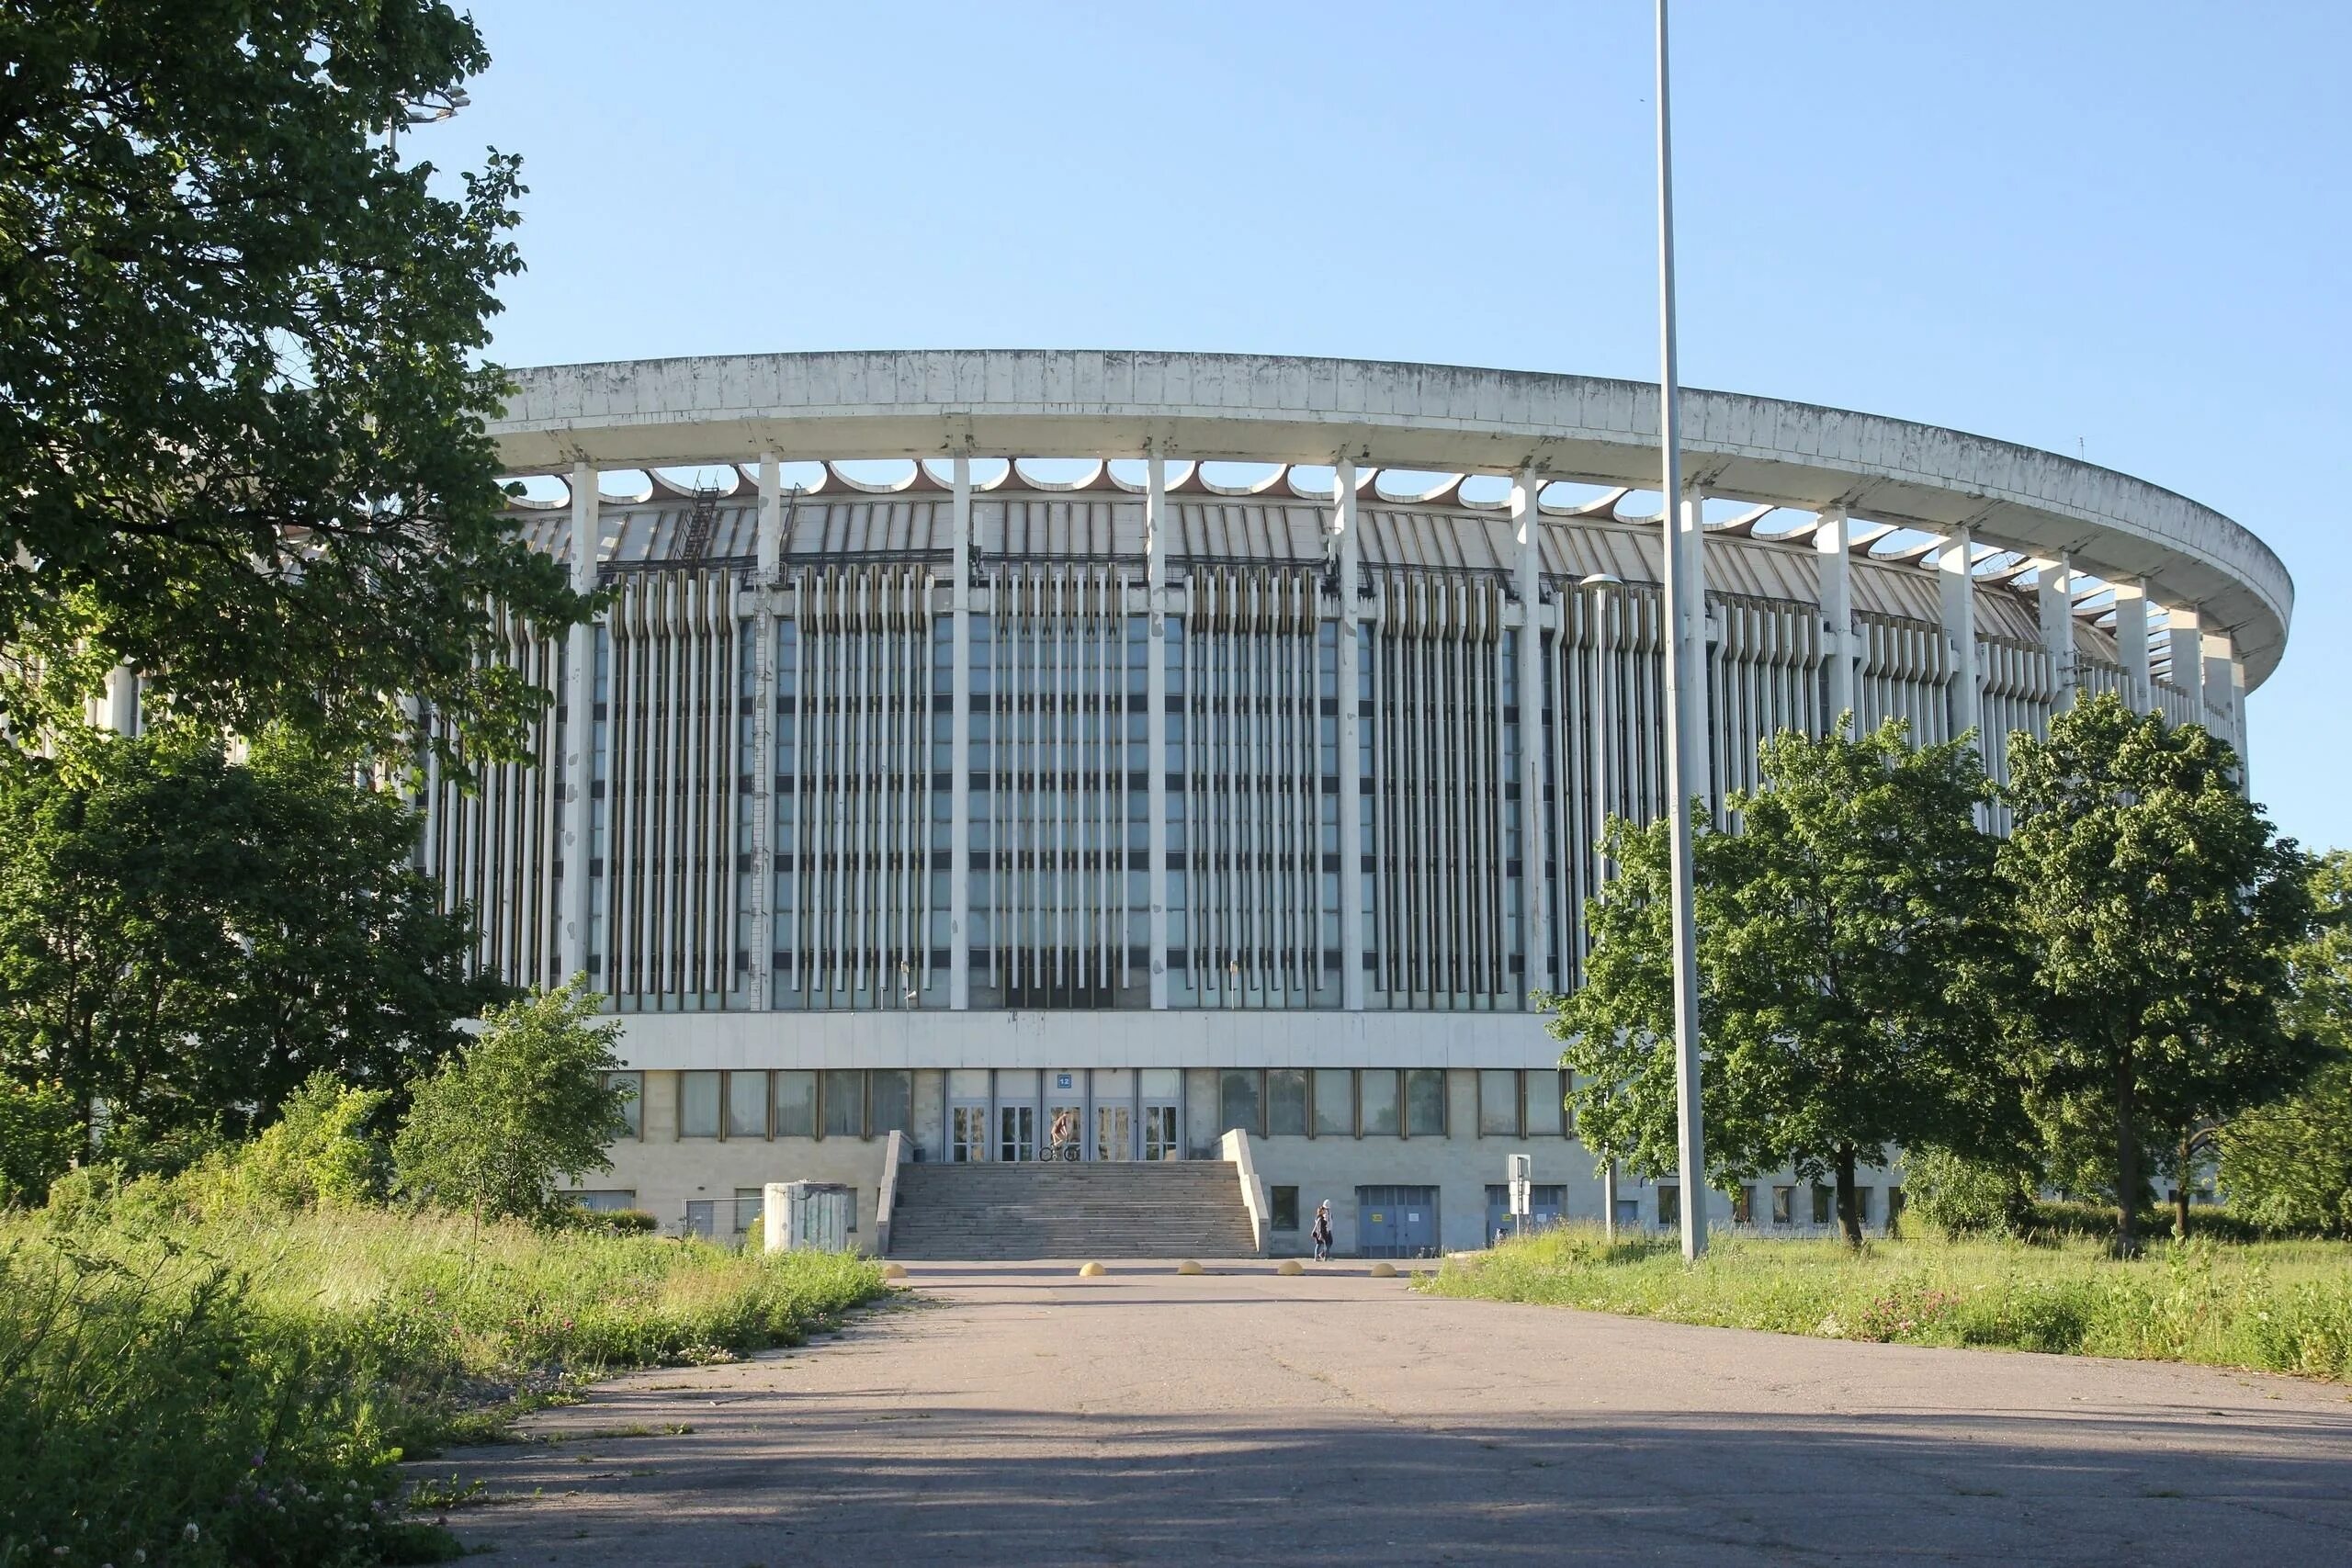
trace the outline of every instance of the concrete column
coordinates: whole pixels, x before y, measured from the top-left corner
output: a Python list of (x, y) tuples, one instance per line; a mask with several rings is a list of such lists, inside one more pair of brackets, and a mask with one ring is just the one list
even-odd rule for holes
[(2123, 679), (2124, 701), (2132, 711), (2145, 714), (2153, 709), (2153, 689), (2149, 672), (2148, 607), (2145, 581), (2135, 580), (2115, 581), (2116, 635)]
[(2036, 597), (2042, 646), (2052, 666), (2053, 685), (2052, 714), (2067, 711), (2073, 705), (2079, 682), (2075, 639), (2075, 620), (2071, 592), (2072, 574), (2069, 556), (2062, 554), (2039, 570)]
[(951, 1010), (967, 1010), (970, 1004), (969, 931), (971, 886), (970, 877), (971, 648), (971, 547), (972, 540), (970, 457), (960, 452), (953, 457), (952, 529), (953, 533), (952, 637), (950, 919), (949, 1003)]
[(1715, 819), (1717, 802), (1713, 777), (1707, 664), (1709, 647), (1704, 566), (1703, 493), (1697, 488), (1685, 488), (1679, 505), (1667, 520), (1667, 546), (1673, 558), (1669, 567), (1673, 602), (1668, 605), (1677, 658), (1667, 695), (1678, 753), (1678, 768), (1669, 769), (1669, 780), (1679, 777), (1684, 794), (1700, 797), (1709, 820)]
[(778, 678), (774, 595), (780, 565), (781, 506), (779, 465), (774, 453), (761, 453), (758, 462), (758, 507), (755, 569), (751, 581), (753, 691), (752, 763), (749, 777), (752, 800), (745, 852), (751, 880), (751, 921), (745, 942), (750, 966), (741, 987), (753, 1010), (766, 1010), (773, 1006), (774, 900), (775, 737)]
[(1826, 733), (1844, 723), (1836, 732), (1850, 736), (1857, 725), (1839, 716), (1857, 711), (1856, 649), (1851, 592), (1850, 531), (1848, 514), (1841, 506), (1821, 512), (1814, 537), (1819, 573), (1818, 600), (1822, 622), (1826, 707), (1823, 728)]
[(2243, 695), (2243, 665), (2236, 654), (2233, 636), (2226, 630), (2215, 629), (2201, 632), (2201, 683), (2204, 704), (2201, 713), (2213, 732), (2229, 740), (2243, 758), (2245, 748)]
[(2166, 625), (2171, 656), (2173, 685), (2186, 695), (2189, 722), (2202, 725), (2206, 722), (2203, 697), (2203, 638), (2197, 607), (2173, 607), (2166, 611)]
[(1337, 647), (1340, 952), (1343, 1009), (1361, 1012), (1365, 1006), (1363, 854), (1361, 839), (1362, 787), (1357, 638), (1361, 617), (1357, 588), (1360, 572), (1360, 536), (1356, 468), (1351, 459), (1342, 457), (1336, 462), (1334, 523), (1339, 592)]
[(107, 731), (121, 736), (131, 736), (138, 733), (140, 727), (140, 682), (136, 672), (129, 664), (119, 664), (109, 671), (106, 682), (103, 725)]
[(2250, 791), (2250, 774), (2247, 758), (2249, 733), (2246, 722), (2245, 667), (2242, 658), (2235, 651), (2233, 638), (2228, 638), (2232, 648), (2227, 660), (2229, 705), (2234, 748), (2240, 759), (2239, 780), (2241, 794)]
[[(572, 626), (568, 637), (564, 703), (566, 713), (561, 849), (563, 870), (560, 890), (563, 907), (560, 946), (560, 972), (568, 977), (584, 973), (590, 953), (592, 807), (594, 744), (595, 637), (593, 625)], [(571, 472), (571, 586), (576, 593), (593, 592), (597, 581), (599, 495), (596, 471), (586, 462), (577, 462)]]
[(1167, 601), (1167, 554), (1170, 537), (1164, 456), (1147, 452), (1145, 539), (1147, 565), (1148, 649), (1148, 863), (1150, 964), (1149, 968), (1150, 1005), (1155, 1010), (1166, 1010), (1170, 1004), (1170, 983), (1167, 968), (1169, 940), (1168, 817), (1167, 652), (1164, 640)]
[[(1523, 953), (1523, 995), (1550, 990), (1548, 901), (1544, 875), (1547, 816), (1543, 799), (1545, 734), (1544, 713), (1543, 610), (1541, 590), (1540, 477), (1532, 467), (1518, 474), (1511, 491), (1511, 506), (1517, 527), (1516, 584), (1521, 613), (1518, 647), (1517, 673), (1520, 752), (1518, 761), (1519, 819), (1521, 826), (1521, 926)], [(1566, 726), (1565, 691), (1555, 722)]]
[[(1942, 625), (1951, 663), (1946, 698), (1951, 733), (1955, 739), (1970, 731), (1981, 731), (1981, 682), (1975, 623), (1973, 536), (1968, 528), (1954, 529), (1938, 560)], [(1981, 732), (1975, 743), (1980, 753), (1984, 750)]]

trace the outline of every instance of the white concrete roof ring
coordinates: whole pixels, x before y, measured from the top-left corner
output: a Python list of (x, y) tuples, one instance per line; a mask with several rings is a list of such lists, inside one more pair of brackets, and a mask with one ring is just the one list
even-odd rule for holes
[[(1111, 351), (944, 350), (726, 355), (520, 369), (509, 407), (488, 424), (508, 471), (522, 474), (745, 462), (763, 451), (788, 461), (1035, 456), (1325, 464), (1347, 457), (1362, 467), (1459, 473), (1513, 473), (1530, 467), (1548, 479), (1656, 491), (1657, 388), (1617, 379), (1416, 364), (1260, 355)], [(2292, 611), (2293, 582), (2276, 553), (2233, 519), (2159, 486), (2074, 458), (1976, 435), (1869, 414), (1738, 394), (1684, 390), (1685, 475), (1710, 496), (1817, 511), (1828, 507), (1936, 534), (1966, 526), (1977, 543), (2045, 558), (2068, 554), (2075, 570), (2114, 581), (2142, 579), (2159, 604), (2197, 607), (2204, 625), (2231, 633), (2251, 687), (2267, 677), (2282, 655)]]

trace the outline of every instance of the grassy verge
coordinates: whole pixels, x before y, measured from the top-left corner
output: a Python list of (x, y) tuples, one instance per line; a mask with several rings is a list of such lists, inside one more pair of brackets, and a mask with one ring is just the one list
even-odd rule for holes
[(65, 1226), (42, 1214), (0, 1216), (0, 1568), (38, 1563), (333, 1564), (437, 1561), (453, 1551), (447, 1535), (413, 1517), (395, 1463), (444, 1442), (493, 1435), (514, 1413), (608, 1371), (790, 1345), (884, 1290), (878, 1268), (856, 1258), (813, 1255), (768, 1258), (639, 1235), (537, 1232), (368, 1209), (243, 1215), (199, 1222), (119, 1212)]
[(1836, 1242), (1720, 1236), (1695, 1268), (1685, 1268), (1672, 1237), (1605, 1241), (1599, 1231), (1566, 1228), (1446, 1264), (1422, 1285), (1436, 1293), (1553, 1304), (1682, 1322), (1840, 1338), (2190, 1361), (2352, 1382), (2352, 1247), (2324, 1242), (2171, 1246), (2137, 1263), (2115, 1262), (2092, 1240), (2042, 1244), (1928, 1239), (1876, 1242), (1855, 1254)]

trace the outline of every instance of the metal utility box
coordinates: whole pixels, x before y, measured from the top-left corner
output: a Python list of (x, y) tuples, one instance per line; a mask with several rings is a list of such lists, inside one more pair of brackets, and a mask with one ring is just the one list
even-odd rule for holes
[(853, 1188), (842, 1184), (799, 1181), (764, 1185), (765, 1247), (769, 1250), (848, 1251), (855, 1193)]

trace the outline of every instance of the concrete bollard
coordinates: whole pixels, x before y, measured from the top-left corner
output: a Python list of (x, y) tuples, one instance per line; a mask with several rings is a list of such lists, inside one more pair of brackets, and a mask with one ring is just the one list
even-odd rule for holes
[(893, 1262), (886, 1265), (883, 1270), (884, 1279), (890, 1280), (903, 1280), (908, 1277), (908, 1272), (903, 1265)]
[(1277, 1273), (1285, 1276), (1297, 1276), (1304, 1272), (1303, 1265), (1296, 1258), (1285, 1258), (1278, 1265)]
[(1197, 1260), (1186, 1259), (1181, 1262), (1176, 1270), (1179, 1275), (1191, 1276), (1198, 1276), (1206, 1273), (1204, 1268)]
[(1088, 1279), (1102, 1277), (1106, 1271), (1102, 1264), (1095, 1261), (1089, 1261), (1081, 1266), (1078, 1272), (1080, 1278)]
[(1390, 1262), (1379, 1261), (1374, 1264), (1369, 1271), (1369, 1277), (1380, 1279), (1392, 1279), (1397, 1277), (1397, 1271)]

